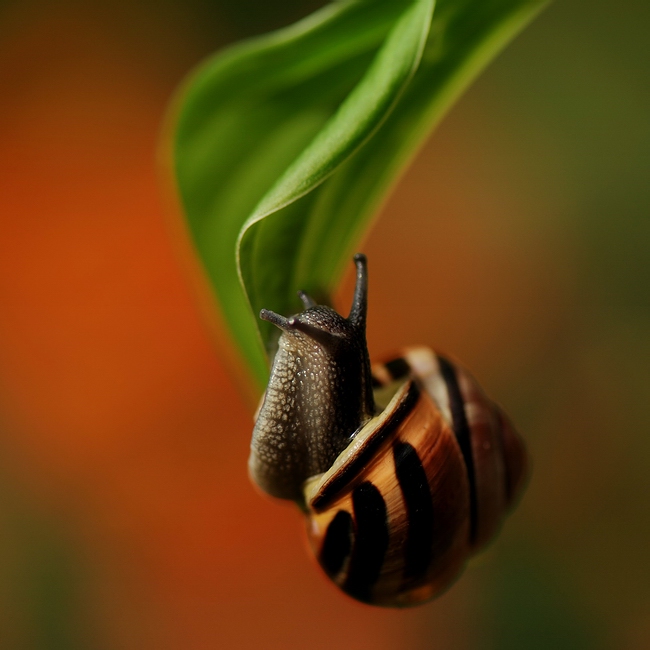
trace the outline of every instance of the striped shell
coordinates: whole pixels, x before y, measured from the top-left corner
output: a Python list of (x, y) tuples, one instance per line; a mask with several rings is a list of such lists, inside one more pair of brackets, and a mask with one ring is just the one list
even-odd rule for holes
[(305, 492), (309, 518), (308, 531), (311, 546), (323, 569), (337, 585), (354, 598), (374, 605), (405, 606), (417, 604), (441, 594), (458, 576), (468, 558), (487, 543), (498, 530), (507, 511), (518, 498), (525, 478), (526, 459), (523, 443), (501, 411), (484, 394), (474, 379), (463, 369), (427, 348), (417, 347), (406, 349), (401, 356), (387, 363), (373, 365), (373, 377), (378, 387), (401, 382), (389, 405), (357, 434), (348, 448), (342, 452), (330, 470), (306, 483)]
[(464, 369), (425, 347), (408, 348), (389, 362), (370, 366), (365, 335), (367, 304), (367, 267), (365, 255), (356, 255), (357, 281), (350, 315), (346, 318), (299, 292), (305, 310), (289, 318), (263, 309), (259, 316), (282, 330), (265, 395), (256, 418), (249, 460), (250, 477), (266, 494), (295, 501), (307, 518), (310, 544), (324, 571), (345, 592), (364, 603), (387, 606), (415, 605), (438, 595), (456, 579), (468, 558), (491, 539), (522, 490), (527, 466), (523, 443), (499, 408), (485, 396), (476, 382)]

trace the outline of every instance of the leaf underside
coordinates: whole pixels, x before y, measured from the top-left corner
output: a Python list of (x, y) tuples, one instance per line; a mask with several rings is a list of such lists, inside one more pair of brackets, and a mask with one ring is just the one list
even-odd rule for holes
[(404, 0), (336, 2), (291, 27), (232, 47), (206, 62), (187, 82), (178, 100), (173, 149), (176, 182), (189, 229), (228, 330), (260, 388), (268, 378), (267, 352), (274, 347), (274, 327), (256, 317), (262, 307), (287, 315), (300, 310), (296, 292), (300, 288), (322, 299), (332, 292), (381, 202), (420, 144), (471, 80), (544, 5), (544, 0), (437, 0)]

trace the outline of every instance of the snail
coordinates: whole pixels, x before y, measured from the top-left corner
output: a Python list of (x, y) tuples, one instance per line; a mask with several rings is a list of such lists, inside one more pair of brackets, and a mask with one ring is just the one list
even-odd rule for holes
[(527, 475), (527, 458), (524, 443), (500, 408), (486, 396), (471, 375), (459, 365), (425, 347), (409, 347), (384, 362), (370, 365), (366, 342), (367, 264), (365, 255), (355, 255), (356, 284), (349, 318), (299, 292), (305, 310), (289, 318), (264, 309), (259, 316), (280, 328), (281, 334), (266, 390), (254, 426), (249, 463), (250, 477), (263, 491), (275, 497), (295, 501), (306, 517), (309, 543), (325, 574), (348, 595), (367, 604), (398, 607), (420, 604), (442, 593), (457, 579), (468, 559), (491, 540), (522, 491)]

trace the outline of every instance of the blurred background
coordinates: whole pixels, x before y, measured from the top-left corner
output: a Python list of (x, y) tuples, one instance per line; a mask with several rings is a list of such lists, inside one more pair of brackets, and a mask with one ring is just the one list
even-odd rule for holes
[[(157, 153), (167, 104), (184, 74), (209, 53), (237, 39), (287, 24), (316, 8), (317, 2), (174, 0), (143, 1), (5, 0), (0, 3), (0, 647), (4, 649), (93, 649), (332, 648), (353, 649), (650, 648), (650, 182), (650, 110), (649, 57), (650, 4), (569, 0), (551, 5), (483, 74), (427, 143), (384, 209), (365, 246), (371, 265), (369, 340), (372, 355), (409, 343), (427, 343), (461, 358), (511, 414), (529, 443), (535, 470), (527, 493), (495, 544), (471, 563), (462, 579), (442, 598), (418, 609), (386, 612), (352, 602), (327, 583), (307, 554), (298, 512), (260, 496), (249, 484), (245, 470), (253, 415), (220, 357), (190, 253), (167, 197)], [(347, 306), (353, 280), (348, 276), (338, 299)]]

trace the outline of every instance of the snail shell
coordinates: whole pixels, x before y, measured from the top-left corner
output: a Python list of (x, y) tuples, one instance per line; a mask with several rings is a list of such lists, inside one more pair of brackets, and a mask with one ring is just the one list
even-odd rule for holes
[(406, 606), (421, 603), (442, 593), (458, 576), (467, 560), (494, 536), (508, 511), (519, 497), (526, 479), (527, 461), (523, 442), (499, 407), (487, 398), (473, 377), (461, 366), (425, 347), (408, 347), (395, 357), (370, 367), (365, 338), (367, 299), (366, 256), (356, 255), (357, 281), (352, 309), (347, 319), (300, 293), (306, 310), (289, 319), (263, 309), (261, 316), (283, 329), (269, 382), (254, 428), (249, 465), (250, 476), (264, 491), (276, 497), (295, 500), (307, 518), (309, 543), (324, 572), (346, 593), (364, 603), (386, 606)]

